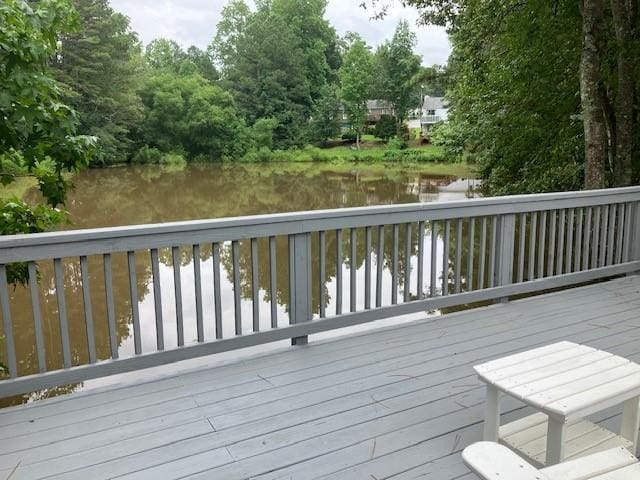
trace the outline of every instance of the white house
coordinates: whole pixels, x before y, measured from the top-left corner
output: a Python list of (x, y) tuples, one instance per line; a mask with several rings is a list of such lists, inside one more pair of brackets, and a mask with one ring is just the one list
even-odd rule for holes
[(437, 123), (447, 121), (448, 117), (449, 104), (444, 97), (435, 97), (425, 96), (423, 102), (420, 117), (420, 122), (423, 132), (428, 132), (433, 125)]

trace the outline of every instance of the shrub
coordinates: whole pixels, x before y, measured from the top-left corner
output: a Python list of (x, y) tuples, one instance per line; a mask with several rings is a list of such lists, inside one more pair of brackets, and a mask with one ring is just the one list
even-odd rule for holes
[(393, 116), (389, 115), (381, 115), (372, 132), (374, 136), (386, 142), (392, 137), (396, 134), (397, 127), (396, 126), (396, 120)]
[(407, 148), (407, 140), (401, 137), (395, 137), (391, 138), (388, 143), (388, 149), (391, 150), (403, 150)]
[(131, 162), (138, 164), (159, 164), (161, 160), (163, 155), (161, 151), (156, 148), (145, 145), (139, 149), (133, 157)]
[(442, 149), (407, 149), (403, 150), (387, 150), (384, 154), (384, 160), (392, 162), (444, 162), (448, 160)]
[(357, 137), (357, 134), (355, 130), (350, 129), (345, 132), (341, 135), (341, 139), (347, 141), (351, 142), (355, 142)]

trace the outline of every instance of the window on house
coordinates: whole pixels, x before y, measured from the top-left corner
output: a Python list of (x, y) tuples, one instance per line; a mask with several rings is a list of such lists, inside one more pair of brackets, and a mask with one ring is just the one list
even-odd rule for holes
[(427, 110), (427, 115), (435, 115), (435, 111), (434, 109), (431, 109)]

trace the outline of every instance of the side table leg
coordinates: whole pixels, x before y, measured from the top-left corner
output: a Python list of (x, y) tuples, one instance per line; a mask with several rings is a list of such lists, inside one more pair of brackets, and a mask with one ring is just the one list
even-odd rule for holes
[(485, 410), (484, 437), (484, 441), (490, 441), (497, 442), (499, 438), (500, 414), (500, 393), (497, 388), (491, 385), (487, 385), (486, 392), (487, 392)]
[(548, 467), (560, 463), (564, 460), (565, 440), (567, 426), (564, 420), (559, 420), (549, 417), (548, 422), (547, 442), (546, 459), (546, 466)]
[(625, 402), (624, 405), (621, 423), (621, 436), (631, 441), (633, 445), (633, 449), (632, 453), (636, 456), (638, 449), (638, 432), (640, 428), (640, 397), (635, 397)]

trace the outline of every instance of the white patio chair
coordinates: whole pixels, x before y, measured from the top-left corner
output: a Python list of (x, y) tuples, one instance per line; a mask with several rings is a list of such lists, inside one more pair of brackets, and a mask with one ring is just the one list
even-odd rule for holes
[(478, 442), (466, 448), (462, 454), (464, 463), (477, 475), (484, 480), (640, 480), (640, 463), (629, 451), (621, 447), (608, 450), (565, 462), (539, 470), (522, 459), (516, 454), (505, 446), (492, 442)]

